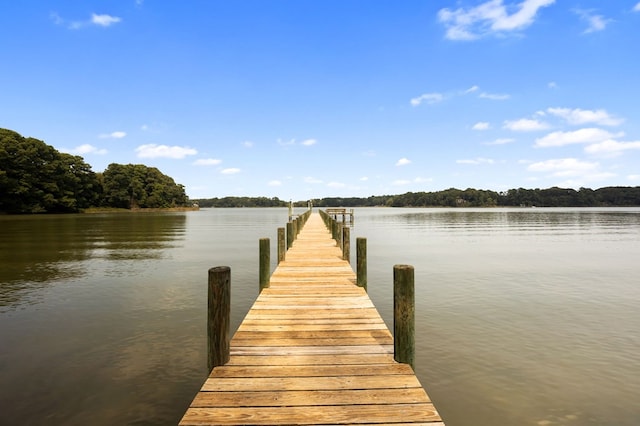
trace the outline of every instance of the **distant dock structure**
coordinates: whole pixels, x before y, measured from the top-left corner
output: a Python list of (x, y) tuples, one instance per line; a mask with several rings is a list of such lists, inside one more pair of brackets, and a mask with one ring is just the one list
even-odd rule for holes
[(354, 226), (354, 209), (347, 210), (346, 208), (327, 208), (325, 210), (326, 214), (334, 220), (340, 222), (345, 225)]
[[(349, 263), (349, 223), (353, 223), (353, 211), (349, 213), (344, 209), (329, 209), (315, 213), (310, 209), (295, 219), (296, 224), (287, 224), (286, 244), (283, 228), (278, 228), (278, 265), (272, 275), (268, 274), (270, 262), (269, 238), (260, 238), (260, 294), (232, 339), (229, 338), (230, 268), (223, 266), (209, 269), (208, 322), (209, 376), (182, 418), (180, 425), (406, 425), (444, 426), (439, 414), (414, 373), (414, 295), (413, 266), (394, 265), (394, 336), (388, 329), (366, 292), (366, 238), (357, 238), (357, 275)], [(339, 227), (334, 216), (343, 220)], [(341, 237), (334, 237), (336, 227)]]

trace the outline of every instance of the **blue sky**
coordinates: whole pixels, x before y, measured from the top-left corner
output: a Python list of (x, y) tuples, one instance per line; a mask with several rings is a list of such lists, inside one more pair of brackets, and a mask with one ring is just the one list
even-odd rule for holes
[(2, 3), (0, 29), (3, 62), (0, 68), (0, 126), (46, 141), (59, 150), (80, 155), (99, 173), (112, 163), (155, 166), (185, 186), (189, 197), (263, 196), (297, 200), (335, 196), (367, 196), (468, 187), (500, 191), (513, 188), (640, 186), (640, 3), (636, 0), (480, 0), (440, 1), (299, 0), (169, 1), (147, 0), (92, 1), (28, 0)]

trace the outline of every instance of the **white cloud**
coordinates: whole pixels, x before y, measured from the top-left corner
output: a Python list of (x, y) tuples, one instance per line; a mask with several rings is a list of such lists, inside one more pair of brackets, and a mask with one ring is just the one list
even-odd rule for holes
[(317, 142), (317, 140), (315, 139), (307, 139), (303, 141), (302, 140), (301, 145), (306, 146), (311, 146), (316, 144)]
[(247, 148), (252, 148), (254, 145), (254, 143), (250, 141), (246, 141), (242, 143), (243, 146)]
[(548, 89), (549, 88), (552, 89), (556, 89), (558, 87), (556, 82), (552, 81), (547, 84)]
[(441, 102), (444, 100), (444, 95), (440, 93), (427, 93), (419, 96), (410, 100), (411, 106), (418, 106), (422, 103), (425, 102), (429, 104), (433, 104)]
[(476, 85), (475, 85), (464, 91), (465, 94), (473, 93), (479, 90), (479, 87)]
[(615, 126), (620, 125), (623, 121), (622, 119), (610, 116), (608, 112), (604, 109), (592, 110), (583, 110), (578, 108), (574, 109), (564, 108), (548, 108), (546, 112), (564, 119), (571, 125), (580, 125), (588, 123), (593, 123), (606, 126)]
[(506, 94), (492, 94), (484, 92), (478, 95), (479, 99), (480, 98), (492, 100), (506, 100), (510, 98), (510, 95)]
[(268, 186), (281, 186), (282, 184), (282, 182), (278, 180), (273, 180), (269, 182), (268, 181)]
[(111, 133), (104, 133), (99, 135), (99, 138), (105, 139), (106, 138), (120, 139), (126, 137), (127, 133), (123, 131), (115, 131)]
[(50, 13), (50, 19), (57, 25), (65, 26), (69, 29), (73, 29), (74, 30), (84, 28), (93, 25), (104, 27), (108, 27), (114, 24), (121, 22), (122, 18), (106, 14), (98, 14), (92, 13), (90, 19), (79, 21), (68, 21), (55, 12)]
[(515, 140), (516, 139), (508, 138), (500, 138), (493, 141), (485, 143), (485, 145), (502, 145), (514, 142)]
[(118, 17), (105, 14), (97, 15), (99, 14), (92, 14), (91, 21), (94, 24), (100, 26), (107, 27), (113, 25), (113, 24), (121, 22), (121, 18)]
[(241, 170), (238, 168), (227, 168), (220, 171), (221, 174), (227, 174), (227, 175), (240, 173)]
[(107, 154), (108, 151), (105, 149), (100, 149), (92, 145), (88, 144), (84, 144), (71, 149), (62, 148), (61, 151), (64, 152), (75, 155), (80, 155), (93, 154), (102, 155)]
[(418, 177), (414, 179), (415, 184), (416, 183), (422, 183), (431, 182), (434, 180), (431, 178), (426, 178)]
[(541, 138), (536, 139), (534, 147), (554, 147), (572, 144), (594, 143), (598, 143), (614, 137), (623, 136), (623, 133), (619, 133), (615, 135), (598, 128), (585, 128), (573, 131), (558, 131), (550, 133)]
[(200, 159), (196, 160), (193, 164), (199, 166), (213, 166), (218, 165), (223, 161), (219, 159), (210, 158), (206, 158), (208, 159)]
[(412, 162), (408, 159), (406, 158), (402, 158), (398, 160), (395, 165), (398, 166), (403, 166), (411, 163)]
[(639, 2), (634, 6), (633, 11), (636, 12), (640, 12), (640, 2)]
[(358, 179), (361, 181), (368, 181), (369, 178), (366, 176), (364, 176)]
[(490, 123), (486, 122), (478, 122), (472, 126), (472, 129), (475, 130), (486, 130), (490, 129)]
[(323, 183), (323, 181), (319, 179), (312, 177), (306, 177), (303, 179), (305, 183), (314, 184), (319, 184)]
[(613, 157), (621, 155), (624, 151), (633, 150), (640, 150), (640, 141), (626, 142), (621, 142), (610, 139), (604, 141), (587, 146), (585, 149), (586, 152), (593, 155), (598, 155), (608, 157)]
[(601, 15), (597, 15), (593, 13), (593, 10), (574, 9), (573, 11), (587, 24), (587, 28), (583, 33), (590, 33), (604, 30), (606, 27), (613, 20), (608, 19)]
[(565, 177), (578, 176), (595, 172), (599, 169), (599, 163), (595, 162), (586, 162), (573, 158), (567, 158), (563, 159), (553, 159), (534, 163), (528, 166), (528, 171), (551, 173), (552, 176), (559, 177)]
[(509, 121), (505, 121), (503, 128), (515, 131), (527, 132), (530, 131), (538, 131), (547, 129), (549, 126), (548, 124), (535, 119), (528, 119), (524, 118), (517, 120)]
[(454, 10), (443, 8), (438, 13), (438, 18), (446, 27), (446, 38), (453, 40), (473, 40), (490, 34), (521, 30), (529, 26), (533, 23), (539, 9), (553, 4), (556, 0), (524, 0), (517, 5), (511, 4), (505, 6), (502, 0), (490, 0), (477, 6), (467, 9), (461, 8)]
[(479, 165), (482, 164), (493, 164), (496, 162), (492, 159), (489, 159), (480, 157), (475, 159), (470, 159), (456, 160), (456, 163), (461, 164)]
[(346, 187), (346, 184), (339, 182), (330, 182), (326, 185), (329, 187), (334, 188), (342, 188)]
[(187, 156), (197, 154), (197, 150), (188, 147), (172, 146), (152, 144), (144, 144), (134, 150), (139, 158), (164, 158), (181, 159)]
[(277, 140), (278, 145), (285, 146), (295, 145), (296, 142), (295, 139), (291, 139), (287, 141), (279, 138)]
[(396, 186), (400, 186), (407, 185), (411, 183), (411, 180), (406, 180), (400, 179), (392, 182), (392, 185)]

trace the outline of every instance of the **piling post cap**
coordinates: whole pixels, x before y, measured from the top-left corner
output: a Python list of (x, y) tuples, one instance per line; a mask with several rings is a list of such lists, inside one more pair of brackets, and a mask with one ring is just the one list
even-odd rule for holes
[(392, 268), (400, 270), (412, 270), (415, 268), (411, 265), (405, 264), (397, 264)]
[(228, 266), (217, 266), (209, 269), (209, 272), (212, 273), (222, 273), (230, 271), (230, 267)]

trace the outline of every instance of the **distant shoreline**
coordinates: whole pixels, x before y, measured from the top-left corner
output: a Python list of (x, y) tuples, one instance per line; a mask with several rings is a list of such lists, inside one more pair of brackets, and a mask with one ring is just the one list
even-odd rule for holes
[(162, 212), (176, 212), (197, 211), (201, 208), (197, 207), (180, 207), (158, 208), (138, 208), (134, 209), (114, 208), (97, 208), (94, 207), (86, 209), (81, 213), (87, 214), (110, 213), (139, 213)]

